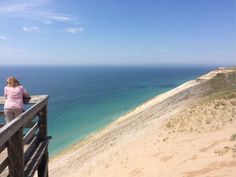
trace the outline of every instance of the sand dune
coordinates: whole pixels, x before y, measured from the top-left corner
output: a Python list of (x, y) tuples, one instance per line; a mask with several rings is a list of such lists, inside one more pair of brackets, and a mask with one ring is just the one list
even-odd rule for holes
[(120, 118), (103, 130), (99, 131), (50, 160), (50, 176), (55, 177), (142, 177), (194, 177), (198, 176), (213, 177), (234, 177), (236, 173), (236, 68), (221, 68), (205, 75), (197, 79), (186, 83), (170, 91), (160, 95), (145, 103), (126, 115)]

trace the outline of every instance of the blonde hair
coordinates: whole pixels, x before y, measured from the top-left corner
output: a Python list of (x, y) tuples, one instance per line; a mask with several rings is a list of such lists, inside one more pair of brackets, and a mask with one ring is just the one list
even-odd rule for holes
[(11, 76), (12, 77), (8, 77), (7, 80), (7, 84), (12, 87), (16, 87), (22, 84), (20, 84), (20, 83), (15, 77)]

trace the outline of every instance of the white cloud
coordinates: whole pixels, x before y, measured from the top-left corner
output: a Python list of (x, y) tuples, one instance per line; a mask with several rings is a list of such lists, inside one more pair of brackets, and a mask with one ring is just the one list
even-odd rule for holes
[(64, 16), (57, 14), (48, 14), (47, 18), (51, 20), (60, 21), (65, 21), (63, 22), (67, 21), (71, 21), (73, 19), (71, 17), (64, 15)]
[(0, 35), (0, 40), (7, 40), (7, 37), (4, 35)]
[(30, 26), (26, 27), (26, 26), (21, 29), (25, 32), (40, 32), (40, 29), (38, 27), (34, 26)]
[(0, 7), (0, 14), (4, 14), (17, 13), (22, 13), (26, 11), (28, 9), (34, 7), (34, 4), (30, 3), (31, 4), (1, 4)]
[(7, 0), (0, 2), (0, 16), (2, 16), (12, 18), (17, 18), (26, 19), (30, 20), (43, 22), (47, 24), (49, 24), (52, 22), (77, 22), (78, 18), (70, 14), (69, 14), (58, 12), (53, 8), (53, 4), (46, 0), (35, 0), (29, 1), (23, 0), (21, 1), (17, 0), (5, 1)]
[(66, 30), (67, 32), (72, 34), (79, 33), (83, 32), (84, 30), (84, 28), (82, 27), (70, 27), (66, 28)]

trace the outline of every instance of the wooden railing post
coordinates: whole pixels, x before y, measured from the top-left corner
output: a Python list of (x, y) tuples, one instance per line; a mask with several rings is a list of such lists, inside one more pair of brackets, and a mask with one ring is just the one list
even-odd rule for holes
[(38, 177), (48, 177), (48, 152), (46, 152), (42, 159), (40, 165), (39, 163), (38, 172)]
[(47, 137), (47, 105), (45, 105), (39, 113), (39, 137), (41, 140), (45, 140)]
[(24, 177), (24, 158), (23, 141), (23, 128), (21, 128), (8, 140), (7, 145), (8, 154), (9, 164), (9, 176), (12, 177)]
[[(46, 139), (47, 137), (47, 105), (45, 105), (39, 113), (39, 137), (40, 141), (42, 141)], [(48, 177), (48, 150), (47, 150), (39, 165), (38, 170), (38, 177)]]

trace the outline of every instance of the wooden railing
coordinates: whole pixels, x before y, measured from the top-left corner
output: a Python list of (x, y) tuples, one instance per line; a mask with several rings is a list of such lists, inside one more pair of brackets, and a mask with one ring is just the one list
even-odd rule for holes
[[(4, 117), (3, 111), (0, 111), (0, 118), (2, 123), (0, 125), (0, 176), (17, 177), (30, 177), (34, 176), (35, 172), (38, 171), (38, 177), (48, 177), (48, 146), (50, 137), (48, 137), (47, 132), (47, 113), (48, 95), (41, 95), (39, 96), (32, 96), (32, 99), (30, 101), (31, 106), (27, 109), (20, 115), (12, 121), (6, 124), (3, 123)], [(0, 96), (0, 104), (4, 104), (4, 98)]]

